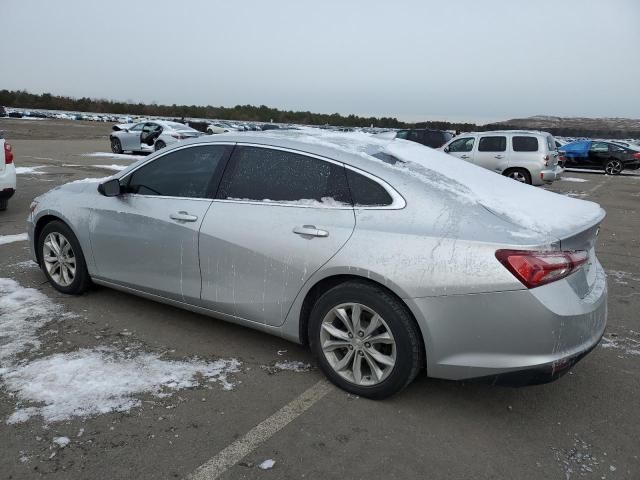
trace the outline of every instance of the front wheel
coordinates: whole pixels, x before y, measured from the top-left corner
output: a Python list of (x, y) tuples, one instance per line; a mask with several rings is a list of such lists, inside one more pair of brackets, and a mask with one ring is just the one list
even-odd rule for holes
[(111, 141), (111, 147), (112, 153), (120, 154), (123, 152), (120, 140), (117, 138), (112, 138)]
[(422, 340), (416, 323), (404, 304), (386, 290), (371, 284), (357, 281), (350, 281), (332, 288), (321, 296), (312, 309), (309, 324), (309, 338), (311, 349), (321, 369), (332, 382), (344, 390), (360, 396), (376, 399), (386, 398), (404, 389), (418, 374), (424, 357)]
[(161, 150), (161, 149), (166, 147), (165, 141), (159, 140), (155, 142), (155, 151)]
[(605, 170), (606, 174), (611, 175), (616, 175), (620, 174), (623, 169), (623, 165), (621, 161), (617, 159), (609, 159), (605, 165)]
[(91, 283), (86, 264), (79, 242), (69, 227), (61, 221), (52, 221), (45, 226), (40, 234), (37, 246), (43, 272), (53, 287), (62, 293), (78, 295), (86, 291)]
[(4, 198), (6, 199), (0, 199), (0, 211), (4, 211), (7, 209), (8, 205), (8, 199)]

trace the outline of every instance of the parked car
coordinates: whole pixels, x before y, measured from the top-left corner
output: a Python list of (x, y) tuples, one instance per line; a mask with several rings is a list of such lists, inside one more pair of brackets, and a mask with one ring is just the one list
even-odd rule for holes
[[(433, 377), (458, 380), (482, 377), (511, 384), (553, 381), (596, 346), (606, 327), (606, 276), (594, 253), (597, 231), (605, 213), (599, 205), (522, 185), (440, 152), (403, 140), (376, 139), (363, 133), (313, 135), (291, 131), (202, 137), (163, 149), (105, 180), (71, 182), (34, 199), (27, 229), (34, 257), (55, 289), (67, 294), (80, 294), (93, 282), (240, 324), (310, 346), (321, 369), (335, 384), (357, 395), (381, 399), (406, 387), (423, 367)], [(553, 205), (553, 215), (549, 215), (543, 205)]]
[(446, 131), (429, 129), (408, 129), (397, 131), (396, 138), (413, 141), (432, 148), (440, 148), (454, 137), (452, 134)]
[(559, 153), (556, 149), (553, 136), (545, 132), (533, 131), (504, 130), (462, 134), (449, 142), (441, 149), (445, 152), (474, 164), (493, 171), (523, 183), (534, 185), (540, 185), (553, 182), (561, 175), (562, 169), (558, 164)]
[(170, 144), (183, 140), (200, 136), (200, 132), (181, 123), (175, 122), (154, 120), (152, 121), (145, 121), (133, 124), (120, 124), (112, 126), (112, 131), (110, 135), (111, 152), (119, 154), (125, 151), (136, 152), (144, 152), (148, 153), (159, 150)]
[(625, 169), (634, 170), (640, 168), (640, 152), (618, 144), (607, 141), (595, 140), (587, 140), (574, 142), (563, 146), (561, 151), (565, 159), (565, 167), (570, 168), (604, 170), (606, 174), (613, 175), (618, 175)]
[(5, 107), (0, 105), (0, 117), (7, 117), (8, 115), (6, 110)]
[(9, 199), (15, 194), (16, 188), (16, 173), (15, 166), (13, 162), (14, 157), (11, 145), (0, 135), (0, 211), (3, 211), (7, 209)]

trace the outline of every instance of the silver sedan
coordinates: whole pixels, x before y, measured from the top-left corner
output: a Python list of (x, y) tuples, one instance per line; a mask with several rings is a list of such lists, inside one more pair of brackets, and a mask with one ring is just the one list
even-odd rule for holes
[(181, 123), (168, 121), (155, 120), (129, 124), (120, 124), (112, 126), (112, 131), (110, 135), (110, 145), (113, 153), (120, 154), (126, 151), (144, 153), (150, 153), (161, 149), (173, 143), (200, 136), (202, 133), (188, 126)]
[[(419, 144), (352, 133), (287, 132), (262, 134), (234, 133), (187, 141), (147, 157), (109, 179), (69, 183), (34, 200), (27, 226), (33, 254), (51, 284), (61, 292), (78, 295), (95, 283), (258, 329), (310, 346), (321, 369), (334, 383), (353, 394), (383, 399), (405, 388), (423, 368), (432, 377), (457, 380), (480, 378), (514, 385), (554, 381), (598, 343), (604, 331), (607, 313), (607, 279), (593, 249), (604, 212), (597, 204), (563, 196), (518, 183)], [(553, 205), (552, 216), (543, 207)]]

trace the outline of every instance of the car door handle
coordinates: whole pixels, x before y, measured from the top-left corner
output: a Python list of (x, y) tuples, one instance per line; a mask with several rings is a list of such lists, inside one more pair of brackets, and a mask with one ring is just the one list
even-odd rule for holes
[(188, 212), (184, 211), (178, 211), (180, 212), (170, 214), (170, 218), (177, 221), (188, 222), (194, 222), (198, 220), (198, 216), (189, 214)]
[(461, 155), (460, 158), (465, 159), (469, 158), (469, 156), (467, 155)]
[(501, 159), (505, 157), (502, 155), (495, 155), (494, 158), (499, 159)]
[(319, 237), (328, 237), (330, 232), (323, 230), (319, 229), (313, 225), (304, 225), (302, 226), (297, 226), (293, 228), (293, 233), (300, 235), (312, 236)]

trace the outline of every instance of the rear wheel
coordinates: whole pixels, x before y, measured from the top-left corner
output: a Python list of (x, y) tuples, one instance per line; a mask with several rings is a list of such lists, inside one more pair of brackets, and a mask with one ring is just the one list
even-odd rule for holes
[(616, 175), (620, 174), (623, 169), (623, 165), (621, 161), (617, 159), (613, 158), (607, 161), (605, 165), (605, 170), (606, 174), (611, 175)]
[(80, 294), (87, 290), (91, 282), (87, 269), (86, 264), (79, 242), (69, 227), (61, 221), (52, 221), (45, 226), (40, 234), (37, 246), (43, 272), (53, 287), (64, 294)]
[(385, 398), (399, 392), (407, 386), (419, 372), (424, 356), (421, 336), (416, 323), (404, 304), (390, 293), (380, 287), (359, 281), (350, 281), (332, 288), (321, 296), (312, 309), (309, 325), (309, 337), (310, 345), (320, 367), (328, 378), (339, 387), (356, 395), (377, 399)]
[(161, 149), (166, 147), (165, 141), (159, 140), (155, 142), (155, 151), (157, 151)]
[(122, 149), (121, 143), (119, 139), (117, 138), (112, 138), (111, 141), (111, 147), (112, 153), (121, 154), (123, 150)]
[(7, 209), (8, 205), (8, 199), (0, 199), (0, 211), (4, 211)]
[(513, 169), (508, 169), (502, 174), (508, 177), (519, 182), (524, 183), (531, 185), (532, 183), (531, 176), (529, 172), (525, 169), (519, 168), (511, 168)]

